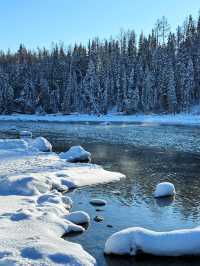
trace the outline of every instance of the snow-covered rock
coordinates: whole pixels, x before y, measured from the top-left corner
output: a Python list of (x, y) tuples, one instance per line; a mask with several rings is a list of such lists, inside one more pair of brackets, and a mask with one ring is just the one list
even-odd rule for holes
[(106, 201), (102, 199), (98, 199), (94, 198), (95, 199), (91, 199), (90, 202), (92, 205), (101, 206), (103, 206), (107, 204), (107, 202)]
[(22, 130), (19, 134), (21, 139), (22, 138), (23, 140), (23, 138), (27, 139), (25, 138), (32, 138), (32, 132), (24, 130), (23, 132)]
[(159, 183), (156, 187), (154, 194), (154, 195), (156, 198), (159, 197), (174, 196), (176, 192), (175, 193), (175, 188), (173, 184), (169, 182), (161, 182), (163, 183)]
[(90, 217), (86, 212), (82, 211), (77, 211), (75, 212), (71, 212), (68, 216), (67, 214), (66, 219), (70, 221), (75, 224), (79, 225), (89, 223), (90, 221)]
[(32, 145), (32, 147), (37, 149), (38, 150), (42, 152), (51, 152), (52, 150), (52, 146), (51, 144), (46, 138), (42, 137), (37, 137), (37, 138), (33, 140)]
[(60, 158), (63, 159), (67, 160), (69, 162), (90, 162), (91, 160), (91, 153), (85, 150), (80, 146), (73, 146), (66, 152), (60, 153)]
[(105, 245), (105, 254), (127, 255), (131, 255), (133, 256), (142, 251), (144, 253), (160, 256), (171, 256), (194, 255), (200, 255), (200, 227), (193, 229), (176, 230), (168, 232), (157, 232), (137, 227), (133, 227), (118, 232), (109, 237)]

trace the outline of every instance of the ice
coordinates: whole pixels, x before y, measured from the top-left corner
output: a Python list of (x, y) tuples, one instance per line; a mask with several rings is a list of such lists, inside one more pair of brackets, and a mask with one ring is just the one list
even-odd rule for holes
[(85, 150), (80, 146), (73, 146), (66, 152), (60, 153), (60, 158), (65, 159), (69, 162), (87, 162), (91, 161), (91, 154)]
[(37, 137), (37, 138), (33, 140), (32, 147), (37, 149), (42, 152), (51, 152), (52, 150), (52, 146), (50, 142), (46, 139), (43, 137)]
[(156, 187), (154, 194), (154, 195), (156, 198), (159, 197), (174, 196), (176, 194), (174, 185), (172, 183), (168, 182), (161, 182), (163, 183), (159, 183)]
[(176, 230), (168, 232), (157, 232), (138, 227), (134, 227), (132, 228), (128, 228), (124, 230), (118, 232), (114, 234), (106, 241), (105, 248), (105, 254), (128, 255), (136, 256), (138, 252), (142, 253), (141, 252), (158, 256), (172, 256), (195, 255), (200, 255), (200, 227), (192, 229)]

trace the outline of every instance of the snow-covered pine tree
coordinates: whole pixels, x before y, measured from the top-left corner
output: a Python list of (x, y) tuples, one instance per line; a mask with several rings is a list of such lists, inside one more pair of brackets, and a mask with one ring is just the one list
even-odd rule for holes
[(0, 73), (0, 113), (8, 114), (12, 113), (13, 109), (13, 103), (14, 93), (12, 88), (10, 84), (9, 83), (8, 75), (4, 73)]
[(89, 62), (87, 71), (85, 77), (83, 81), (83, 95), (85, 102), (85, 104), (86, 112), (91, 113), (95, 113), (99, 114), (98, 106), (97, 106), (95, 94), (95, 89), (96, 91), (98, 87), (99, 89), (99, 81), (97, 76), (94, 62), (91, 59)]
[(194, 72), (193, 63), (191, 59), (192, 58), (189, 58), (187, 64), (184, 69), (185, 71), (185, 78), (183, 78), (183, 111), (189, 112), (190, 110), (191, 103), (193, 91), (194, 91)]
[(175, 83), (174, 72), (172, 64), (169, 61), (167, 69), (167, 80), (168, 78), (167, 87), (167, 95), (168, 107), (168, 111), (169, 113), (173, 113), (175, 114), (177, 106), (177, 101), (176, 92)]
[(128, 86), (127, 97), (125, 103), (125, 109), (127, 114), (133, 114), (137, 112), (138, 111), (139, 95), (138, 87), (136, 86), (135, 69), (133, 68), (130, 74), (130, 76), (128, 80)]

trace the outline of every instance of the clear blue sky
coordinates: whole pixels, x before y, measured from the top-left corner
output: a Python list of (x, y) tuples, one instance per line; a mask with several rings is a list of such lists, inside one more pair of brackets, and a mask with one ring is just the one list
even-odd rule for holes
[(88, 39), (97, 36), (101, 38), (106, 38), (110, 36), (117, 36), (121, 29), (135, 29), (138, 35), (142, 29), (146, 33), (150, 32), (157, 18), (166, 16), (173, 29), (177, 28), (177, 25), (182, 23), (186, 16), (192, 14), (196, 19), (200, 5), (200, 0), (0, 0), (0, 49), (4, 49), (11, 48), (11, 50), (16, 50), (21, 42), (30, 49), (43, 46), (50, 47), (52, 42), (56, 42), (63, 41), (66, 46), (75, 42), (81, 42), (86, 43)]

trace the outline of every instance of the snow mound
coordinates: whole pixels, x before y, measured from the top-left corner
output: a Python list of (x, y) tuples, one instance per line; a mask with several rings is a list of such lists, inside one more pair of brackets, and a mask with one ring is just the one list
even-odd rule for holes
[(91, 160), (91, 153), (90, 153), (85, 150), (80, 146), (73, 146), (66, 152), (60, 153), (60, 157), (61, 159), (65, 159), (69, 162), (90, 162)]
[(92, 205), (101, 206), (103, 206), (107, 204), (108, 203), (104, 200), (100, 199), (91, 199), (90, 202)]
[(163, 183), (159, 183), (156, 187), (154, 194), (154, 195), (156, 198), (159, 197), (174, 196), (176, 194), (174, 185), (172, 183), (168, 182), (161, 182)]
[(141, 252), (158, 256), (173, 256), (196, 255), (200, 255), (200, 227), (193, 229), (176, 230), (168, 232), (157, 232), (137, 227), (129, 228), (118, 232), (112, 235), (106, 242), (104, 250), (106, 254), (127, 255), (135, 256), (139, 252)]
[(43, 137), (38, 137), (33, 141), (32, 146), (32, 147), (37, 149), (38, 150), (42, 152), (51, 152), (52, 150), (52, 146), (50, 142), (46, 139)]
[(70, 221), (75, 224), (79, 225), (89, 223), (90, 221), (90, 217), (86, 212), (82, 211), (77, 211), (75, 212), (71, 212), (68, 216), (67, 214), (66, 219)]

